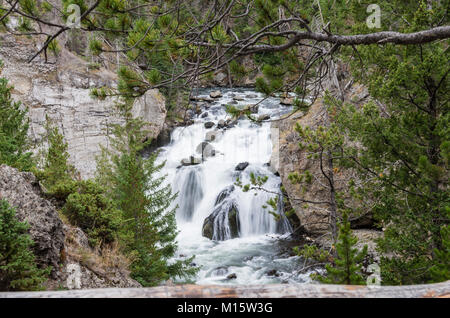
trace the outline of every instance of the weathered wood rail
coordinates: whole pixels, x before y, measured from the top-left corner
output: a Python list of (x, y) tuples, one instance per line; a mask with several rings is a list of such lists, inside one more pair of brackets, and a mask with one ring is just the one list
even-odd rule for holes
[(237, 286), (218, 286), (186, 285), (164, 286), (149, 288), (115, 288), (57, 291), (31, 292), (6, 292), (0, 293), (0, 298), (418, 298), (422, 297), (439, 298), (450, 298), (450, 281), (442, 283), (423, 285), (370, 287), (364, 286), (336, 285), (312, 284), (288, 284)]

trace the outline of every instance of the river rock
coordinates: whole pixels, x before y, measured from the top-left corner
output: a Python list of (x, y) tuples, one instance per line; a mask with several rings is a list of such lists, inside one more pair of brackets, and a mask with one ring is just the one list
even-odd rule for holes
[(292, 97), (285, 97), (280, 100), (280, 103), (281, 105), (290, 106), (294, 104), (294, 98)]
[(220, 128), (225, 128), (226, 126), (226, 121), (222, 119), (218, 121), (217, 127)]
[(191, 158), (182, 159), (181, 161), (181, 165), (183, 166), (186, 166), (197, 165), (201, 163), (201, 159), (193, 156), (189, 157)]
[(252, 98), (257, 98), (257, 95), (253, 94), (249, 94), (245, 96), (245, 98), (254, 99)]
[(209, 142), (217, 141), (222, 135), (222, 132), (217, 130), (213, 130), (215, 131), (208, 131), (205, 136), (205, 140)]
[(270, 119), (270, 115), (266, 114), (262, 114), (264, 115), (260, 115), (257, 120), (260, 121), (268, 120)]
[(235, 168), (236, 171), (242, 171), (246, 169), (248, 167), (249, 163), (250, 162), (241, 162), (243, 163), (239, 163)]
[(199, 117), (204, 118), (208, 117), (209, 113), (208, 115), (208, 112), (203, 112), (205, 113), (201, 114), (202, 115)]
[(258, 113), (259, 107), (259, 105), (251, 105), (250, 104), (249, 109), (252, 114), (254, 114)]
[(212, 98), (219, 98), (223, 96), (221, 92), (219, 91), (215, 91), (211, 92), (209, 96)]
[(215, 151), (214, 147), (207, 142), (201, 142), (198, 146), (197, 145), (196, 152), (202, 154), (202, 158), (206, 158), (211, 157), (216, 155), (216, 151)]
[(244, 97), (240, 96), (237, 96), (233, 97), (233, 100), (238, 101), (243, 101), (244, 99)]
[(228, 281), (229, 280), (236, 279), (237, 277), (236, 273), (231, 273), (233, 274), (230, 274), (226, 277)]
[(209, 129), (215, 126), (214, 122), (206, 122), (204, 125), (205, 128)]
[(217, 198), (214, 210), (205, 220), (202, 229), (202, 234), (203, 236), (213, 240), (225, 240), (239, 237), (240, 230), (239, 213), (237, 203), (231, 198), (230, 194), (234, 189), (234, 185), (221, 191)]
[(280, 275), (276, 269), (271, 269), (273, 270), (270, 270), (267, 272), (266, 273), (267, 276), (270, 276), (279, 277)]

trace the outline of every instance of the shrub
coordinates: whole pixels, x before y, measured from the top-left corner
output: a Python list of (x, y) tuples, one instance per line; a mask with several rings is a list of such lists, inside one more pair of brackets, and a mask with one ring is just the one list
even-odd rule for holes
[(68, 218), (70, 223), (79, 227), (86, 232), (89, 238), (89, 243), (93, 246), (101, 245), (111, 243), (115, 240), (120, 223), (120, 212), (114, 208), (113, 204), (105, 195), (104, 189), (92, 180), (86, 181), (78, 181), (76, 184), (76, 190), (72, 193), (68, 195), (62, 211)]

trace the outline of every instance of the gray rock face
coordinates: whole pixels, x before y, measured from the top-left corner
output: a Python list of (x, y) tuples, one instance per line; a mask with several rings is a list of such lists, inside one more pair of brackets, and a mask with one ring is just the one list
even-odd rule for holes
[(56, 208), (47, 200), (42, 197), (42, 192), (38, 184), (34, 175), (30, 173), (19, 172), (18, 170), (5, 165), (0, 165), (0, 198), (6, 200), (10, 205), (16, 209), (17, 216), (20, 221), (25, 221), (30, 225), (29, 232), (35, 244), (33, 251), (36, 256), (36, 261), (40, 267), (52, 266), (52, 277), (57, 279), (61, 253), (64, 247), (65, 234), (63, 228), (63, 224), (58, 215)]
[(88, 243), (88, 238), (82, 230), (76, 227), (64, 225), (64, 229), (68, 238), (66, 241), (66, 259), (62, 268), (62, 276), (59, 284), (69, 289), (81, 289), (102, 288), (115, 287), (119, 288), (134, 287), (142, 287), (138, 282), (130, 278), (128, 270), (124, 268), (124, 262), (123, 257), (116, 253), (112, 253), (109, 251), (103, 254), (110, 254), (109, 265), (105, 265), (105, 261), (101, 260), (101, 256), (91, 249)]
[(133, 105), (132, 112), (135, 117), (141, 117), (147, 124), (144, 129), (148, 130), (148, 138), (153, 139), (157, 137), (163, 128), (165, 121), (167, 113), (165, 106), (165, 98), (157, 89), (152, 89), (147, 91), (144, 95), (136, 99)]
[[(43, 197), (43, 193), (35, 177), (32, 173), (19, 172), (18, 170), (5, 165), (0, 165), (0, 198), (6, 200), (16, 211), (18, 219), (29, 224), (29, 233), (35, 244), (33, 250), (38, 266), (43, 267), (52, 266), (51, 279), (47, 284), (50, 289), (62, 286), (71, 289), (111, 287), (140, 287), (140, 284), (130, 278), (123, 261), (124, 257), (117, 253), (103, 253), (109, 256), (109, 262), (115, 264), (110, 268), (105, 268), (105, 261), (101, 261), (97, 251), (90, 248), (86, 234), (79, 228), (63, 224), (54, 205)], [(112, 255), (116, 255), (112, 262)]]
[[(82, 178), (92, 177), (96, 169), (95, 158), (100, 152), (100, 145), (108, 146), (108, 136), (111, 124), (116, 124), (121, 122), (114, 113), (114, 107), (115, 99), (111, 98), (100, 100), (91, 98), (89, 89), (97, 87), (114, 87), (117, 79), (115, 72), (102, 68), (95, 70), (91, 70), (87, 62), (63, 48), (55, 64), (46, 64), (41, 60), (37, 59), (31, 63), (27, 63), (27, 59), (36, 49), (35, 44), (31, 41), (24, 38), (17, 39), (8, 35), (0, 35), (0, 58), (4, 63), (2, 74), (14, 86), (13, 98), (22, 102), (29, 108), (30, 126), (30, 136), (35, 145), (39, 144), (45, 131), (44, 126), (47, 114), (58, 125), (68, 144), (68, 151), (70, 155), (70, 161), (80, 173)], [(156, 138), (163, 126), (166, 114), (164, 97), (155, 90), (151, 90), (134, 102), (133, 111), (135, 116), (142, 116), (149, 124), (150, 138)]]

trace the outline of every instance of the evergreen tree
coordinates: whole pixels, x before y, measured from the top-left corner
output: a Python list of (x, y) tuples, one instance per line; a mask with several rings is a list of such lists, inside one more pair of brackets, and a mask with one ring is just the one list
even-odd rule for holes
[(27, 137), (29, 126), (29, 120), (27, 116), (27, 109), (22, 106), (20, 102), (14, 102), (11, 97), (12, 87), (8, 85), (8, 81), (4, 78), (0, 78), (0, 164), (5, 164), (16, 168), (23, 171), (29, 171), (34, 165), (31, 155), (31, 152), (28, 152), (29, 146), (29, 142)]
[(68, 150), (68, 145), (63, 136), (59, 131), (58, 127), (52, 123), (51, 119), (47, 117), (45, 126), (46, 132), (46, 139), (48, 144), (48, 148), (44, 155), (42, 167), (42, 171), (36, 171), (36, 175), (41, 179), (49, 194), (55, 195), (59, 199), (65, 199), (71, 191), (73, 187), (73, 179), (75, 176), (76, 171), (73, 165), (68, 163), (69, 155)]
[(28, 225), (18, 220), (14, 209), (10, 207), (6, 200), (2, 199), (0, 201), (0, 291), (7, 291), (32, 290), (38, 290), (42, 289), (42, 285), (47, 279), (50, 272), (50, 267), (44, 270), (36, 268), (35, 257), (30, 249), (34, 242), (27, 233)]
[(177, 246), (175, 239), (177, 234), (175, 218), (176, 207), (172, 208), (171, 205), (176, 196), (172, 192), (170, 185), (164, 185), (165, 176), (157, 176), (165, 163), (156, 164), (157, 153), (152, 154), (149, 158), (143, 158), (141, 152), (150, 141), (146, 141), (145, 123), (139, 118), (133, 118), (130, 110), (132, 103), (126, 102), (117, 106), (125, 121), (125, 125), (115, 125), (111, 151), (104, 150), (102, 158), (98, 162), (99, 179), (110, 187), (112, 197), (122, 214), (123, 222), (121, 230), (121, 239), (128, 254), (132, 255), (131, 276), (144, 286), (153, 286), (169, 278), (180, 277), (189, 277), (197, 271), (189, 266), (193, 258), (171, 262), (170, 258), (174, 256)]
[(360, 252), (355, 246), (358, 241), (351, 231), (347, 213), (343, 213), (343, 217), (342, 222), (339, 227), (339, 233), (338, 240), (336, 247), (337, 256), (334, 260), (335, 266), (328, 264), (326, 265), (327, 275), (324, 277), (319, 277), (319, 280), (324, 283), (336, 284), (359, 285), (365, 283), (364, 278), (361, 272), (361, 263), (367, 254), (367, 246), (366, 244)]
[[(448, 187), (450, 134), (448, 130), (449, 124), (449, 66), (447, 43), (439, 42), (422, 45), (400, 46), (393, 45), (361, 47), (358, 51), (366, 66), (363, 70), (357, 60), (350, 60), (357, 79), (366, 84), (374, 100), (359, 109), (351, 105), (336, 109), (342, 133), (348, 136), (359, 148), (347, 152), (346, 156), (353, 161), (353, 166), (357, 169), (364, 185), (362, 195), (374, 199), (373, 211), (380, 222), (385, 228), (384, 236), (378, 243), (382, 256), (381, 265), (383, 282), (389, 284), (404, 284), (425, 283), (432, 280), (430, 269), (434, 266), (440, 252), (446, 253), (442, 228), (449, 225), (450, 219), (444, 208), (449, 204), (450, 193)], [(430, 10), (424, 1), (410, 3), (408, 7), (395, 0), (396, 6), (402, 9), (404, 21), (398, 25), (398, 30), (408, 32), (422, 30), (438, 23), (443, 17), (442, 6), (436, 1)], [(363, 23), (354, 26), (355, 30), (370, 32)]]

